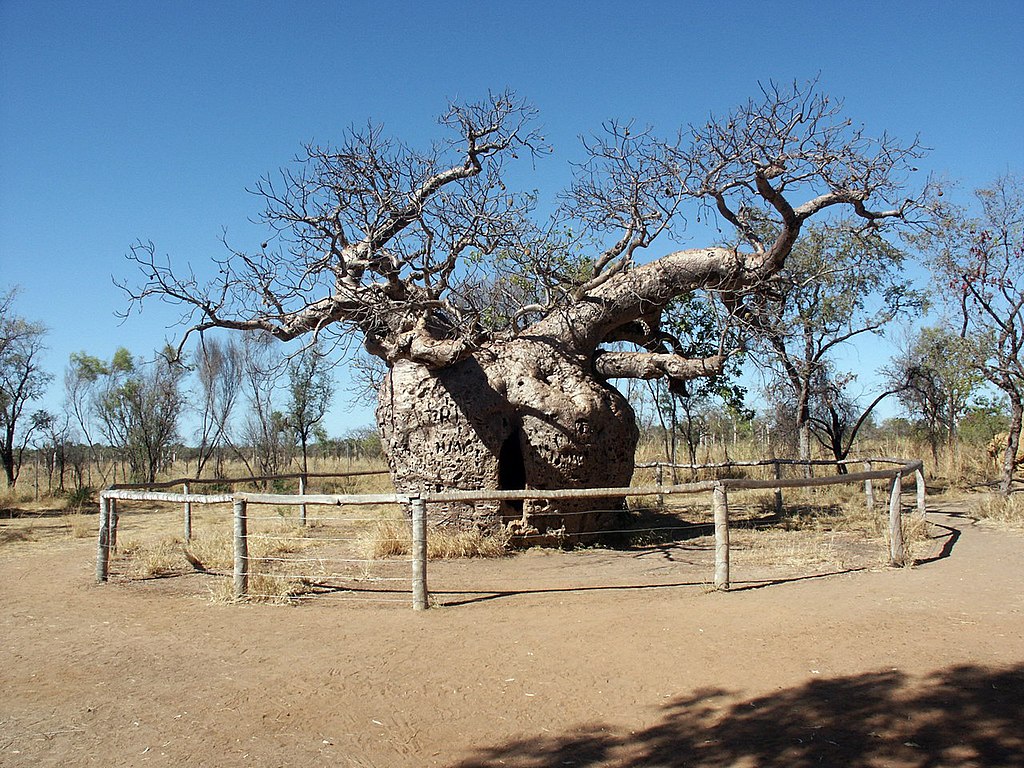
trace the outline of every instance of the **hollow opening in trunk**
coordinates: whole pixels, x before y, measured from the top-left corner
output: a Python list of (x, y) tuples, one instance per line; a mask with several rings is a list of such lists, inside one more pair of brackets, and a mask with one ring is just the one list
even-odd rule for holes
[[(498, 490), (521, 490), (526, 488), (526, 473), (521, 443), (521, 433), (519, 428), (515, 428), (503, 443), (500, 449), (498, 459)], [(523, 500), (502, 502), (506, 509), (519, 516), (523, 510)]]

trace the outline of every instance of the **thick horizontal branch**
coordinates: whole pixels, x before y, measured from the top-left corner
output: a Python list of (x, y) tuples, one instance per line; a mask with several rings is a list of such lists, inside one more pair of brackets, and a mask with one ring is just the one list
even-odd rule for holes
[(718, 375), (723, 372), (726, 355), (717, 355), (705, 358), (691, 359), (668, 353), (602, 351), (595, 356), (593, 365), (596, 373), (605, 378), (621, 378), (654, 379), (664, 377), (679, 381)]
[(605, 340), (616, 337), (616, 330), (641, 318), (654, 317), (674, 298), (697, 289), (729, 291), (739, 289), (758, 280), (763, 265), (757, 258), (740, 253), (730, 248), (710, 247), (675, 252), (620, 274), (616, 278), (593, 290), (568, 307), (554, 312), (527, 329), (526, 334), (558, 338), (580, 349), (594, 349)]

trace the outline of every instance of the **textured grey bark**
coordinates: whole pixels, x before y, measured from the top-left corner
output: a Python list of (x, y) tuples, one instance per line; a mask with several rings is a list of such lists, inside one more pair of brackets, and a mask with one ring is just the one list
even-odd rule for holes
[[(499, 346), (487, 348), (453, 366), (437, 370), (404, 360), (393, 365), (381, 390), (377, 413), (378, 425), (396, 486), (401, 491), (467, 489), (557, 489), (629, 485), (638, 433), (632, 408), (619, 392), (598, 380), (588, 369), (588, 358), (561, 353), (549, 340), (520, 338)], [(559, 501), (557, 507), (541, 501), (449, 505), (429, 510), (431, 522), (492, 529), (499, 525), (528, 542), (576, 544), (587, 538), (580, 535), (609, 528), (624, 505), (623, 498), (574, 502)]]

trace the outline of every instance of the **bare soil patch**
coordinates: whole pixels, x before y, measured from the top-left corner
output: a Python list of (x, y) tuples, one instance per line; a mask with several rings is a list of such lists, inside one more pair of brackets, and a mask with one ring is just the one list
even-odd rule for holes
[(431, 562), (429, 576), (437, 608), (413, 613), (402, 587), (394, 587), (395, 603), (376, 603), (342, 591), (291, 605), (227, 605), (210, 602), (210, 576), (187, 572), (168, 578), (93, 584), (93, 539), (75, 538), (61, 514), (0, 522), (0, 578), (6, 587), (0, 615), (0, 766), (562, 766), (1024, 766), (1024, 536), (974, 524), (961, 505), (931, 502), (931, 531), (912, 569), (885, 569), (876, 547), (836, 533), (828, 557), (816, 563), (796, 551), (792, 563), (758, 559), (758, 531), (739, 532), (732, 593), (710, 592), (710, 554), (700, 536), (615, 550), (529, 551), (508, 559)]

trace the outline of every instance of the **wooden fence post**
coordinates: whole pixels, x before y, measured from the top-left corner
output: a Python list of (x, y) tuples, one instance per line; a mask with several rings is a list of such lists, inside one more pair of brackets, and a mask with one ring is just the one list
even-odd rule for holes
[[(307, 522), (307, 505), (301, 504), (299, 508), (299, 526), (306, 526)], [(299, 496), (306, 495), (306, 485), (307, 479), (305, 474), (299, 476)]]
[(890, 546), (890, 566), (899, 567), (905, 565), (906, 560), (902, 524), (902, 507), (901, 502), (902, 480), (898, 471), (893, 478), (890, 492), (889, 511)]
[(412, 524), (412, 576), (413, 610), (426, 610), (428, 606), (428, 595), (426, 575), (427, 546), (426, 533), (426, 505), (422, 498), (414, 496), (411, 500)]
[[(874, 507), (874, 500), (873, 481), (869, 478), (864, 480), (864, 484), (867, 513), (873, 513)], [(864, 462), (864, 471), (869, 472), (873, 471), (873, 466), (872, 462)]]
[[(184, 503), (183, 513), (184, 517), (183, 524), (183, 531), (184, 539), (186, 543), (190, 541), (192, 536), (192, 507), (191, 502), (186, 500)], [(183, 483), (183, 493), (187, 496), (190, 492), (190, 487), (188, 483)]]
[(716, 485), (713, 491), (712, 502), (714, 521), (715, 547), (715, 573), (714, 578), (715, 588), (719, 590), (728, 590), (730, 585), (729, 550), (729, 518), (727, 493), (724, 486)]
[(249, 571), (249, 556), (247, 538), (247, 512), (245, 500), (236, 498), (233, 502), (234, 522), (234, 595), (236, 599), (240, 599), (248, 593)]
[[(655, 478), (656, 484), (660, 489), (664, 483), (664, 472), (662, 462), (655, 462)], [(664, 494), (659, 492), (658, 497), (658, 505), (660, 509), (664, 509), (665, 505), (665, 498)]]
[(108, 500), (108, 546), (110, 551), (117, 552), (117, 533), (119, 518), (116, 499), (112, 498)]
[(96, 575), (96, 581), (100, 583), (108, 581), (110, 548), (109, 544), (109, 499), (101, 495), (99, 505), (98, 541), (97, 546)]
[(915, 470), (915, 477), (917, 501), (917, 510), (920, 516), (924, 518), (926, 511), (926, 491), (925, 480), (922, 468)]
[[(776, 488), (774, 492), (775, 514), (780, 518), (783, 512), (783, 492), (781, 488)], [(781, 462), (777, 461), (773, 461), (774, 475), (774, 480), (781, 480)]]

